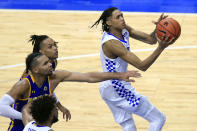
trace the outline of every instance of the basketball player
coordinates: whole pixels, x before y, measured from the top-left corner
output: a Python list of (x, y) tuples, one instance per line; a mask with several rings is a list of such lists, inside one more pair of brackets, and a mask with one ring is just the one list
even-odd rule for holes
[[(32, 35), (30, 38), (29, 42), (31, 42), (33, 46), (33, 51), (31, 52), (39, 52), (45, 55), (49, 58), (51, 63), (52, 63), (52, 67), (54, 71), (57, 65), (58, 51), (57, 43), (59, 43), (53, 40), (53, 39), (46, 35)], [(71, 115), (69, 110), (60, 103), (56, 95), (55, 94), (55, 93), (52, 94), (56, 97), (57, 101), (57, 106), (59, 109), (63, 114), (63, 117), (64, 119), (66, 114), (66, 121), (67, 121), (71, 119)], [(28, 74), (25, 72), (24, 72), (21, 78), (21, 79), (25, 78)]]
[[(102, 29), (104, 33), (101, 42), (100, 55), (102, 64), (103, 72), (123, 72), (127, 71), (128, 64), (132, 65), (140, 70), (145, 71), (150, 67), (159, 56), (165, 48), (174, 42), (174, 39), (169, 40), (169, 36), (163, 36), (162, 41), (160, 41), (158, 46), (152, 54), (143, 61), (137, 57), (134, 53), (130, 52), (129, 37), (139, 40), (143, 42), (151, 44), (156, 44), (157, 40), (155, 36), (155, 31), (149, 35), (140, 31), (134, 29), (126, 24), (122, 12), (115, 7), (105, 9), (99, 19), (92, 25), (92, 27), (102, 22)], [(130, 83), (123, 80), (109, 80), (101, 83), (100, 90), (101, 95), (103, 99), (110, 108), (116, 122), (121, 125), (124, 131), (137, 131), (132, 115), (133, 113), (138, 115), (150, 122), (149, 131), (160, 131), (164, 124), (166, 119), (165, 115), (161, 112), (148, 101), (144, 96), (134, 90)], [(159, 21), (167, 17), (162, 14)], [(170, 40), (170, 42), (166, 41)]]
[[(23, 108), (30, 108), (30, 111), (34, 120), (35, 121), (31, 121), (27, 124), (23, 124), (25, 125), (25, 127), (23, 131), (54, 131), (51, 128), (52, 124), (56, 123), (58, 120), (58, 111), (56, 105), (56, 99), (52, 96), (47, 95), (43, 95), (34, 100), (28, 104)], [(27, 115), (23, 113), (23, 121), (27, 121), (28, 117), (29, 116), (25, 116)]]
[[(126, 81), (130, 81), (133, 82), (135, 81), (128, 78), (133, 77), (140, 77), (140, 75), (137, 71), (133, 71), (122, 73), (105, 73), (95, 72), (83, 73), (71, 72), (64, 70), (59, 70), (53, 71), (52, 65), (48, 57), (47, 56), (40, 53), (31, 53), (26, 59), (26, 73), (31, 72), (31, 74), (26, 77), (27, 78), (21, 80), (16, 83), (8, 93), (4, 95), (0, 101), (0, 115), (6, 117), (13, 119), (11, 125), (8, 130), (11, 131), (22, 131), (24, 127), (24, 126), (21, 120), (22, 116), (21, 111), (24, 105), (25, 105), (33, 99), (34, 99), (39, 96), (46, 94), (52, 94), (60, 82), (71, 81), (86, 82), (93, 83), (102, 81), (110, 79), (122, 79)], [(15, 105), (14, 109), (9, 106), (13, 104)]]

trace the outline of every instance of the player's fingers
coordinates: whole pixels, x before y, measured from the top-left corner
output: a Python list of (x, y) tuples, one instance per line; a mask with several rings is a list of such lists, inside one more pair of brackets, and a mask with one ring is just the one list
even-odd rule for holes
[(69, 111), (68, 110), (67, 116), (67, 120), (70, 120), (71, 119), (71, 115)]
[(137, 73), (136, 76), (136, 78), (138, 78), (142, 77), (140, 73)]
[(63, 113), (63, 119), (65, 119), (65, 113)]
[(175, 40), (174, 36), (169, 42), (169, 44), (172, 44)]
[(167, 15), (162, 18), (164, 19), (168, 17), (169, 16)]
[(69, 115), (67, 113), (66, 117), (66, 121), (70, 120), (69, 119)]
[(161, 38), (162, 41), (165, 40), (165, 34), (163, 34)]
[(71, 118), (71, 113), (69, 116), (69, 121)]
[(138, 71), (134, 71), (133, 77), (137, 77), (135, 78), (141, 77), (141, 75), (142, 74), (138, 73)]
[(162, 13), (159, 19), (159, 21), (162, 20), (164, 13)]
[[(170, 40), (170, 35), (168, 35), (165, 39), (166, 43), (168, 41)], [(168, 43), (169, 43), (170, 42), (168, 42)]]

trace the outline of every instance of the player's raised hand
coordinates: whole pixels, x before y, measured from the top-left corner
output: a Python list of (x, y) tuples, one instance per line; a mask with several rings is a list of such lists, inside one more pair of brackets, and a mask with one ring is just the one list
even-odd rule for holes
[(170, 38), (170, 34), (169, 36), (163, 35), (161, 39), (161, 40), (156, 36), (157, 39), (160, 47), (163, 48), (165, 48), (174, 43), (176, 39), (173, 37), (174, 38)]
[(135, 80), (129, 78), (132, 77), (138, 78), (142, 76), (140, 75), (142, 74), (138, 73), (138, 71), (130, 71), (123, 73), (122, 80), (129, 82), (135, 82)]
[(164, 15), (164, 13), (162, 13), (160, 17), (159, 17), (157, 21), (152, 21), (152, 23), (154, 23), (156, 25), (162, 20), (168, 17), (168, 15)]

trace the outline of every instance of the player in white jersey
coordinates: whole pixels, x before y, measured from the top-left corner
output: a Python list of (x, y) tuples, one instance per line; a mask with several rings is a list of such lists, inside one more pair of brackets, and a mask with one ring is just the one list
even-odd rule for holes
[[(168, 36), (163, 35), (162, 41), (158, 41), (159, 45), (151, 55), (143, 61), (138, 58), (134, 53), (130, 52), (129, 37), (131, 37), (149, 44), (156, 44), (157, 40), (155, 36), (155, 31), (149, 35), (140, 31), (135, 30), (126, 24), (122, 13), (116, 7), (112, 7), (105, 10), (97, 21), (92, 26), (98, 25), (101, 20), (102, 24), (102, 28), (104, 32), (101, 42), (100, 55), (102, 64), (103, 72), (126, 72), (127, 70), (128, 63), (141, 70), (146, 71), (154, 62), (166, 47), (173, 43), (175, 41), (173, 37), (170, 41)], [(137, 114), (145, 119), (150, 122), (149, 131), (160, 131), (164, 124), (166, 119), (164, 114), (151, 104), (144, 96), (139, 93), (132, 87), (130, 83), (120, 80), (108, 80), (101, 83), (100, 88), (100, 92), (103, 99), (112, 111), (115, 121), (121, 125), (124, 131), (135, 131), (137, 130), (133, 119), (132, 114)], [(157, 24), (161, 20), (167, 17), (162, 14), (161, 16), (155, 24)]]
[[(22, 131), (54, 131), (51, 128), (52, 124), (58, 121), (58, 112), (56, 102), (56, 98), (55, 98), (52, 96), (47, 95), (43, 95), (34, 100), (23, 108), (29, 108), (27, 110), (29, 110), (31, 112), (32, 116), (35, 121), (30, 121), (27, 125), (26, 123), (24, 130)], [(23, 112), (23, 123), (25, 124), (27, 120), (28, 122), (29, 117), (28, 113), (25, 113), (25, 110), (26, 109), (24, 109)]]
[(28, 123), (25, 127), (23, 131), (53, 131), (50, 127), (46, 126), (40, 126), (36, 124), (35, 125), (35, 121), (32, 121)]

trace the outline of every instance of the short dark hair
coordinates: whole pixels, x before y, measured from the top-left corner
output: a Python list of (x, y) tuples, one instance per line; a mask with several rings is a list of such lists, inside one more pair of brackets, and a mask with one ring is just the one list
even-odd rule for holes
[(31, 113), (36, 122), (41, 123), (42, 123), (46, 122), (49, 118), (52, 111), (56, 106), (56, 98), (54, 96), (44, 95), (37, 98), (38, 99), (33, 100), (30, 107)]
[(29, 42), (31, 42), (33, 46), (33, 52), (39, 52), (41, 43), (42, 43), (42, 41), (48, 38), (50, 38), (46, 35), (31, 35), (30, 38)]
[(97, 26), (100, 22), (101, 20), (102, 22), (102, 29), (104, 33), (104, 31), (108, 32), (109, 30), (109, 28), (106, 22), (108, 17), (112, 16), (113, 11), (119, 9), (115, 7), (111, 7), (103, 11), (102, 15), (100, 17), (91, 27), (91, 28), (96, 25)]
[(32, 53), (28, 55), (26, 59), (26, 72), (27, 74), (29, 70), (32, 70), (32, 66), (33, 68), (36, 64), (37, 66), (37, 58), (38, 58), (44, 54), (38, 53)]

